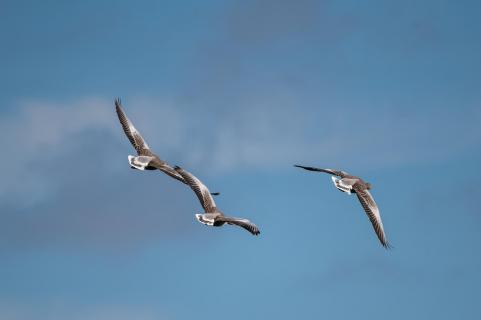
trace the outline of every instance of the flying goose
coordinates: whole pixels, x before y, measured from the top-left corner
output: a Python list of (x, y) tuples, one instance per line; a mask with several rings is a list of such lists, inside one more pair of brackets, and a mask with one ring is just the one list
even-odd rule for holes
[[(123, 130), (131, 143), (137, 152), (138, 156), (129, 155), (128, 160), (131, 168), (139, 170), (160, 170), (173, 178), (178, 180), (185, 184), (187, 184), (183, 177), (174, 170), (169, 164), (162, 160), (155, 154), (151, 150), (137, 129), (133, 125), (124, 112), (119, 97), (115, 101), (116, 112)], [(213, 193), (213, 195), (217, 195), (220, 193)]]
[[(385, 248), (390, 248), (390, 244), (388, 242), (384, 231), (379, 209), (369, 191), (372, 188), (370, 183), (365, 182), (359, 177), (348, 174), (347, 172), (330, 169), (324, 169), (312, 167), (308, 167), (299, 165), (293, 165), (296, 167), (302, 168), (306, 170), (327, 173), (333, 175), (331, 178), (336, 188), (343, 192), (350, 194), (355, 192), (364, 210), (368, 216), (379, 240)], [(339, 177), (342, 179), (337, 179), (334, 175)]]
[(186, 182), (196, 194), (205, 212), (205, 213), (195, 215), (198, 221), (203, 224), (216, 227), (224, 226), (224, 224), (235, 225), (242, 227), (254, 235), (260, 234), (258, 227), (245, 218), (226, 217), (221, 211), (217, 209), (216, 205), (208, 189), (200, 180), (190, 173), (175, 165), (175, 171), (183, 177)]

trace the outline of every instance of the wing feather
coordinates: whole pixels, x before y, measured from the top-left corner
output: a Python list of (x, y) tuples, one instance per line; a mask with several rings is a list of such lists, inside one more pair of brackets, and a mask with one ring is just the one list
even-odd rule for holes
[(313, 167), (304, 166), (300, 165), (295, 165), (293, 166), (297, 167), (310, 171), (322, 172), (338, 176), (342, 178), (348, 175), (346, 172), (342, 171), (335, 170), (331, 169), (325, 169)]
[(377, 236), (382, 245), (386, 248), (390, 247), (385, 234), (381, 218), (379, 209), (372, 196), (368, 190), (359, 186), (356, 184), (354, 187), (357, 196), (372, 225)]
[(115, 101), (116, 111), (120, 122), (124, 132), (135, 149), (139, 155), (143, 155), (150, 154), (150, 149), (148, 145), (140, 134), (133, 125), (124, 112), (122, 108), (120, 99), (117, 98)]
[(188, 184), (182, 176), (177, 172), (168, 164), (158, 159), (156, 160), (158, 161), (152, 161), (151, 165), (156, 168), (173, 178), (185, 184)]
[(191, 188), (194, 191), (206, 213), (211, 213), (216, 212), (216, 205), (211, 194), (208, 189), (200, 180), (190, 173), (181, 168), (177, 166), (174, 168), (177, 173), (180, 174), (185, 181)]
[(232, 225), (236, 225), (243, 228), (248, 231), (252, 234), (256, 236), (260, 234), (260, 231), (257, 226), (248, 220), (247, 219), (237, 218), (226, 217), (222, 217), (217, 219), (224, 221), (229, 224)]

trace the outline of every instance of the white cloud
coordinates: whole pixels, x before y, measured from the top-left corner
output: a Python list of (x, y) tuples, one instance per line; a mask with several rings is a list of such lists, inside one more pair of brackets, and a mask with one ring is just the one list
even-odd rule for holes
[(438, 109), (435, 114), (428, 110), (400, 112), (394, 108), (381, 109), (357, 107), (334, 106), (314, 108), (297, 107), (300, 102), (293, 99), (272, 99), (259, 103), (250, 103), (216, 121), (220, 124), (213, 129), (215, 138), (198, 151), (197, 158), (209, 163), (212, 168), (225, 171), (243, 168), (281, 169), (298, 162), (317, 164), (322, 166), (350, 168), (355, 167), (386, 167), (444, 161), (470, 151), (472, 147), (481, 144), (481, 113), (478, 108), (466, 108), (462, 115), (451, 109)]
[[(64, 160), (65, 154), (72, 154), (69, 159), (72, 172), (87, 161), (97, 161), (108, 169), (105, 164), (109, 162), (109, 158), (99, 159), (102, 155), (90, 154), (85, 154), (83, 149), (86, 144), (92, 146), (98, 150), (108, 147), (107, 143), (111, 142), (114, 136), (126, 141), (117, 120), (112, 101), (98, 98), (88, 98), (70, 102), (60, 103), (27, 101), (19, 102), (15, 111), (1, 118), (0, 123), (3, 133), (0, 137), (0, 143), (4, 149), (4, 156), (0, 158), (0, 171), (2, 178), (0, 182), (0, 196), (6, 200), (18, 200), (18, 195), (22, 199), (21, 203), (27, 205), (35, 203), (50, 193), (54, 192), (59, 183), (54, 179), (55, 162)], [(152, 134), (153, 145), (166, 144), (168, 149), (177, 143), (176, 137), (180, 121), (176, 116), (175, 110), (166, 105), (162, 105), (162, 109), (154, 109), (155, 104), (151, 102), (150, 107), (146, 110), (155, 111), (153, 116), (148, 112), (141, 113), (135, 117), (145, 121), (138, 121), (142, 131)], [(168, 134), (162, 134), (156, 137), (152, 132), (155, 128), (155, 120)], [(91, 138), (91, 132), (98, 132), (106, 134), (96, 141), (84, 141)], [(143, 105), (148, 103), (142, 98), (133, 105), (142, 110)], [(132, 148), (125, 152), (133, 152)]]
[[(466, 108), (462, 115), (451, 109), (438, 109), (435, 114), (428, 110), (399, 112), (402, 108), (371, 108), (360, 105), (347, 107), (317, 103), (319, 107), (301, 106), (307, 102), (290, 93), (283, 92), (275, 96), (260, 96), (234, 102), (224, 110), (179, 106), (174, 103), (144, 98), (130, 99), (123, 104), (128, 115), (155, 151), (165, 160), (187, 166), (195, 172), (202, 170), (217, 172), (252, 169), (279, 170), (298, 162), (332, 167), (341, 166), (348, 169), (354, 166), (390, 166), (437, 161), (462, 154), (481, 142), (481, 131), (479, 125), (481, 114), (478, 108)], [(53, 163), (67, 153), (71, 154), (72, 170), (88, 161), (98, 162), (108, 170), (112, 161), (110, 154), (85, 154), (83, 148), (89, 146), (96, 150), (106, 149), (114, 141), (119, 141), (119, 152), (126, 155), (133, 152), (118, 123), (111, 100), (93, 98), (67, 103), (29, 102), (19, 103), (17, 110), (0, 120), (4, 133), (0, 138), (5, 154), (0, 161), (1, 173), (0, 196), (22, 195), (22, 203), (34, 202), (47, 196), (62, 183), (52, 178)], [(91, 139), (90, 133), (95, 131), (104, 133), (99, 138)]]
[(41, 165), (46, 161), (53, 161), (67, 149), (75, 148), (74, 136), (91, 129), (100, 128), (111, 130), (112, 126), (109, 115), (100, 99), (86, 99), (77, 102), (61, 104), (30, 102), (20, 102), (15, 111), (3, 117), (0, 121), (0, 126), (3, 130), (0, 142), (4, 149), (4, 155), (0, 160), (2, 181), (0, 183), (0, 195), (5, 197), (20, 193), (24, 202), (35, 201), (48, 191), (50, 183), (49, 173), (42, 170)]

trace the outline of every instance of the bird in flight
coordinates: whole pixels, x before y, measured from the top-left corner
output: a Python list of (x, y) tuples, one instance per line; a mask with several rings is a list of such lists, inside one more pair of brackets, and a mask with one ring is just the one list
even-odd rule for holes
[[(116, 112), (121, 125), (125, 134), (137, 152), (137, 156), (128, 155), (128, 160), (131, 168), (139, 170), (159, 170), (165, 173), (171, 177), (185, 184), (187, 184), (183, 177), (179, 174), (166, 162), (162, 160), (155, 154), (151, 151), (148, 145), (139, 132), (133, 125), (124, 112), (122, 108), (121, 101), (117, 98), (115, 101)], [(212, 195), (219, 195), (217, 192)]]
[(197, 196), (204, 210), (204, 213), (195, 215), (198, 221), (203, 224), (210, 226), (219, 227), (225, 224), (236, 225), (245, 229), (255, 236), (260, 234), (258, 227), (247, 219), (231, 217), (225, 216), (221, 211), (217, 209), (216, 205), (208, 189), (200, 180), (190, 173), (177, 166), (173, 169), (180, 175), (181, 175)]
[[(371, 184), (364, 181), (359, 177), (348, 174), (347, 172), (330, 169), (324, 169), (297, 165), (294, 166), (310, 171), (321, 172), (331, 174), (331, 178), (336, 188), (343, 192), (345, 192), (349, 194), (354, 193), (356, 194), (373, 227), (376, 234), (383, 247), (390, 248), (390, 245), (387, 240), (384, 230), (379, 209), (372, 196), (369, 191), (371, 188)], [(342, 178), (338, 180), (335, 176)]]

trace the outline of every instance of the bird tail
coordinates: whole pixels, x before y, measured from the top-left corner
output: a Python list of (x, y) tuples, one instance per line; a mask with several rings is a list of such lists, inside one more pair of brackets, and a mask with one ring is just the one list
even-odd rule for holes
[(347, 186), (343, 184), (341, 179), (337, 179), (336, 177), (332, 176), (331, 177), (331, 178), (336, 188), (341, 191), (346, 193), (351, 194), (351, 187)]
[(129, 155), (128, 158), (129, 163), (131, 167), (131, 168), (139, 170), (146, 170), (146, 168), (149, 164), (152, 159), (152, 157), (146, 156), (135, 156)]
[(196, 214), (195, 216), (197, 220), (201, 223), (207, 225), (212, 226), (214, 225), (214, 221), (215, 220), (206, 218), (204, 214)]

